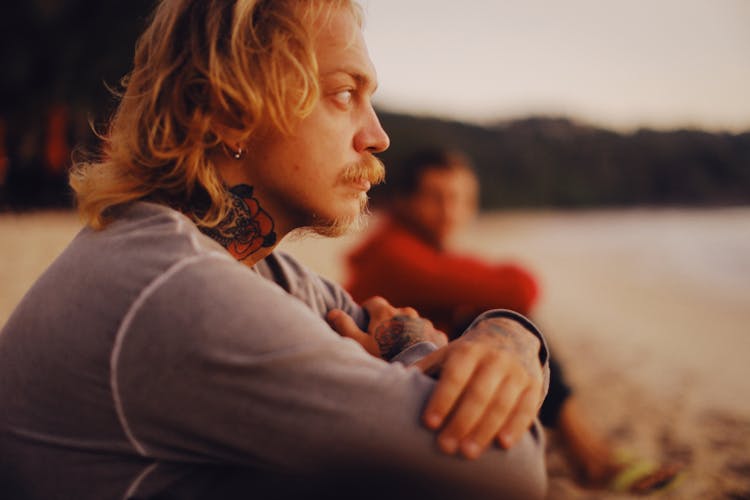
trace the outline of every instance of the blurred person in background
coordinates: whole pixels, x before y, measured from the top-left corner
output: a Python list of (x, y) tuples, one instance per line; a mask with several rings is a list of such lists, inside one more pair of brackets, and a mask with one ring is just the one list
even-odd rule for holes
[[(356, 300), (380, 294), (393, 304), (409, 304), (452, 338), (458, 338), (478, 312), (496, 307), (512, 309), (526, 315), (532, 314), (540, 293), (538, 281), (529, 269), (513, 262), (489, 262), (450, 250), (450, 240), (475, 217), (478, 207), (479, 181), (469, 158), (461, 152), (441, 149), (425, 149), (414, 153), (390, 172), (384, 219), (347, 258), (348, 277), (346, 287)], [(558, 361), (553, 356), (550, 360), (550, 389), (539, 415), (543, 426), (558, 431), (569, 455), (581, 474), (582, 484), (592, 487), (610, 486), (614, 489), (642, 493), (658, 489), (672, 482), (680, 468), (676, 465), (659, 466), (644, 461), (623, 458), (592, 425), (591, 418), (582, 411)]]

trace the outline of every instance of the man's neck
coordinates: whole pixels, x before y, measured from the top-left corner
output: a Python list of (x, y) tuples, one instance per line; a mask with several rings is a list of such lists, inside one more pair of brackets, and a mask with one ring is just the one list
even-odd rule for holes
[(231, 208), (224, 220), (214, 227), (208, 228), (202, 227), (201, 231), (222, 245), (239, 261), (248, 266), (252, 266), (270, 254), (280, 241), (283, 236), (278, 233), (274, 219), (260, 204), (259, 200), (255, 197), (253, 187), (246, 184), (238, 184), (228, 189), (228, 193), (231, 198)]

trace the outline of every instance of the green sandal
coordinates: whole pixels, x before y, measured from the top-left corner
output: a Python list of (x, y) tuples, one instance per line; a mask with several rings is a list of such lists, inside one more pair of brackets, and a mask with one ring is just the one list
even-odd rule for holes
[(634, 459), (626, 459), (622, 461), (623, 467), (613, 478), (609, 484), (609, 488), (612, 492), (638, 494), (642, 495), (668, 491), (675, 487), (682, 478), (683, 465), (674, 463), (661, 465), (651, 461)]

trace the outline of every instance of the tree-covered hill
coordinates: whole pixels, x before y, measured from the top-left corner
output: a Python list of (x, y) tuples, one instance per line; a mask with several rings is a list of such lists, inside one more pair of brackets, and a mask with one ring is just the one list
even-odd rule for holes
[[(389, 168), (389, 176), (398, 176), (398, 163), (414, 149), (436, 145), (461, 149), (470, 154), (480, 175), (483, 204), (487, 208), (548, 206), (571, 207), (653, 205), (725, 205), (750, 204), (750, 132), (740, 134), (716, 133), (694, 130), (657, 131), (644, 129), (627, 134), (584, 125), (562, 118), (535, 117), (499, 123), (494, 126), (484, 127), (457, 122), (380, 112), (381, 122), (391, 137), (391, 148), (381, 156)], [(375, 200), (387, 190), (387, 185), (374, 192)]]

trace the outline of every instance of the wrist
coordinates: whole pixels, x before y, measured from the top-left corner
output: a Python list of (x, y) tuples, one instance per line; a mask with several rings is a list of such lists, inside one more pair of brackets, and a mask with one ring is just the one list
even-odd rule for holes
[(382, 358), (388, 361), (392, 360), (402, 352), (418, 343), (423, 342), (427, 339), (425, 333), (426, 321), (421, 318), (416, 318), (404, 315), (396, 315), (391, 318), (380, 322), (372, 334), (377, 344)]
[(481, 322), (477, 323), (472, 332), (468, 334), (469, 338), (476, 337), (487, 337), (499, 347), (512, 350), (520, 354), (538, 356), (540, 345), (539, 339), (532, 334), (521, 324), (513, 319), (501, 317), (487, 318)]
[(427, 341), (421, 341), (406, 348), (399, 353), (389, 361), (393, 363), (397, 362), (407, 366), (411, 365), (428, 355), (437, 350), (439, 348), (433, 342)]
[(528, 342), (533, 346), (533, 350), (541, 365), (545, 365), (548, 359), (548, 352), (545, 340), (539, 329), (526, 317), (514, 311), (503, 309), (493, 309), (485, 312), (478, 316), (465, 331), (464, 335), (469, 335), (476, 331), (481, 331), (495, 336), (504, 337), (509, 340), (516, 338), (519, 346)]

